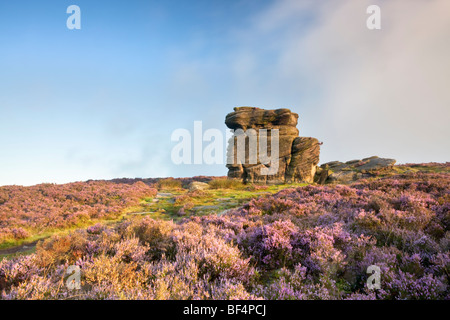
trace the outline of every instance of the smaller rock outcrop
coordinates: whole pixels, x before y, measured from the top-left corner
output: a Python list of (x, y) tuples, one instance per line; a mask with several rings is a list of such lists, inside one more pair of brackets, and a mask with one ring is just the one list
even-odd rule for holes
[(339, 161), (334, 161), (323, 164), (316, 169), (315, 182), (320, 184), (329, 183), (349, 183), (359, 179), (372, 177), (392, 171), (393, 167), (396, 162), (396, 159), (380, 158), (374, 155), (373, 157), (365, 158), (361, 160), (352, 160), (344, 163)]
[(189, 191), (203, 190), (211, 188), (210, 187), (210, 185), (208, 183), (196, 181), (194, 181), (189, 184)]

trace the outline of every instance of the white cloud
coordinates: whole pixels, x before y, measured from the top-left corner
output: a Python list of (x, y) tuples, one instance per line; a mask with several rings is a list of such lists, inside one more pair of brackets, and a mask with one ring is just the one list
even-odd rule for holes
[[(251, 67), (233, 69), (240, 84), (251, 83), (264, 74), (266, 80), (260, 86), (266, 88), (266, 101), (284, 101), (282, 97), (307, 88), (315, 93), (302, 92), (303, 95), (317, 95), (313, 105), (307, 105), (310, 101), (299, 102), (298, 107), (301, 121), (303, 112), (308, 117), (308, 133), (312, 132), (325, 143), (322, 149), (322, 161), (343, 160), (374, 155), (393, 157), (402, 162), (449, 161), (450, 152), (449, 127), (447, 123), (450, 116), (450, 58), (450, 2), (443, 0), (354, 1), (350, 0), (330, 1), (287, 1), (276, 1), (272, 7), (254, 17), (253, 26), (241, 35), (242, 55), (235, 60), (237, 67), (250, 58), (249, 52), (274, 55), (273, 64), (269, 65), (257, 56), (246, 64)], [(377, 3), (381, 8), (382, 30), (367, 30), (366, 25), (366, 7)], [(254, 86), (240, 86), (240, 90), (255, 91)]]

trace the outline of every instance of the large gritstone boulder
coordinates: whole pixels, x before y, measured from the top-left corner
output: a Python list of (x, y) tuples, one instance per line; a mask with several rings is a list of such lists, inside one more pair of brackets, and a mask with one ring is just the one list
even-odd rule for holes
[(299, 137), (299, 132), (297, 128), (298, 114), (292, 112), (288, 109), (267, 110), (251, 107), (238, 107), (226, 116), (225, 124), (232, 130), (233, 134), (229, 141), (227, 155), (228, 177), (241, 180), (245, 183), (262, 183), (313, 182), (316, 168), (319, 161), (320, 145), (316, 138)]

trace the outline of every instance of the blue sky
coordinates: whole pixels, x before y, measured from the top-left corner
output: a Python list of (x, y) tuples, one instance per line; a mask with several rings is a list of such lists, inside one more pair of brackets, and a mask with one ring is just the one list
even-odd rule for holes
[[(171, 161), (171, 133), (178, 128), (192, 129), (194, 120), (202, 120), (204, 128), (218, 128), (225, 133), (224, 116), (236, 106), (255, 106), (263, 108), (288, 108), (300, 114), (299, 127), (301, 136), (314, 136), (323, 141), (321, 161), (346, 160), (374, 155), (396, 158), (400, 162), (449, 161), (448, 123), (450, 98), (447, 87), (450, 79), (449, 47), (449, 3), (445, 1), (348, 1), (249, 0), (167, 1), (17, 1), (0, 1), (0, 185), (51, 182), (61, 183), (73, 181), (122, 177), (142, 177), (212, 175), (226, 175), (225, 165), (174, 165)], [(372, 31), (365, 28), (366, 6), (378, 3), (382, 10), (382, 30)], [(66, 7), (76, 3), (81, 9), (81, 30), (68, 30)]]

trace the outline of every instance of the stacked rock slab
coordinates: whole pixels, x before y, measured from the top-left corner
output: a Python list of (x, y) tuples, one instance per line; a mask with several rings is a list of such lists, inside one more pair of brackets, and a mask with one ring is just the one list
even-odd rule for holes
[[(227, 153), (230, 160), (234, 154), (233, 162), (229, 160), (227, 165), (229, 178), (242, 180), (245, 183), (266, 183), (270, 184), (292, 182), (312, 182), (314, 178), (316, 167), (319, 161), (320, 146), (317, 139), (309, 137), (299, 137), (299, 132), (297, 128), (298, 114), (292, 112), (288, 109), (267, 110), (251, 107), (236, 107), (234, 111), (226, 116), (225, 124), (235, 132), (229, 141)], [(236, 156), (237, 152), (237, 141), (239, 134), (250, 132), (249, 129), (253, 129), (258, 138), (261, 129), (267, 129), (267, 147), (269, 158), (271, 155), (271, 140), (272, 130), (278, 129), (279, 139), (279, 143), (278, 158), (273, 160), (272, 164), (264, 164), (260, 162), (259, 148), (253, 149), (249, 142), (249, 138), (245, 136), (245, 161), (238, 161)], [(278, 170), (273, 174), (267, 175), (260, 172), (265, 167), (269, 167), (272, 165), (278, 166)], [(257, 156), (256, 163), (251, 163), (249, 155), (256, 151)], [(258, 146), (260, 142), (257, 138)]]

